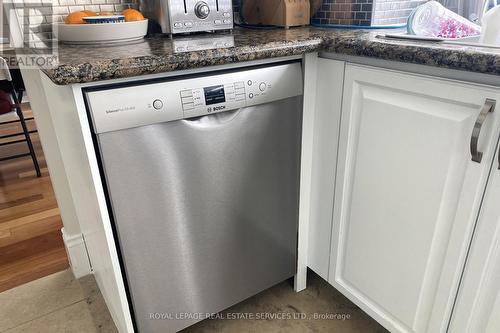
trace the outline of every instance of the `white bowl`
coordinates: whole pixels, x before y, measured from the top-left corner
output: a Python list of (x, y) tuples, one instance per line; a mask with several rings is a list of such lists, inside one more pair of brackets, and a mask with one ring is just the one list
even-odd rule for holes
[(91, 44), (99, 44), (120, 43), (134, 41), (142, 39), (147, 34), (148, 20), (146, 19), (141, 21), (95, 24), (70, 24), (60, 23), (56, 25), (54, 33), (56, 38), (63, 43), (88, 45)]

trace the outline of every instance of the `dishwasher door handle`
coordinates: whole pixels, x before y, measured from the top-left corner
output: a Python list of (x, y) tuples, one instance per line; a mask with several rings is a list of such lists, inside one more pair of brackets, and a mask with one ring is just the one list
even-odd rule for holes
[(470, 145), (470, 149), (472, 157), (472, 161), (479, 163), (482, 161), (483, 153), (478, 150), (478, 143), (481, 132), (482, 127), (489, 113), (495, 111), (496, 101), (492, 99), (487, 99), (475, 123), (471, 138)]
[(197, 128), (206, 128), (204, 129), (216, 128), (220, 126), (224, 126), (232, 122), (241, 112), (243, 108), (233, 110), (208, 114), (197, 117), (184, 119), (182, 121), (191, 126)]

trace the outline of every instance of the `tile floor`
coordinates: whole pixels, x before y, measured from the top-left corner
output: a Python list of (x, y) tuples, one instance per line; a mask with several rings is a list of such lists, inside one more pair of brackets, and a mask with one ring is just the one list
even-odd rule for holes
[(89, 276), (76, 280), (68, 269), (42, 278), (21, 286), (0, 293), (0, 332), (17, 333), (49, 333), (116, 333), (117, 331), (114, 325), (93, 277)]
[[(388, 332), (315, 274), (310, 273), (306, 290), (300, 293), (294, 293), (290, 281), (286, 281), (255, 296), (223, 312), (222, 315), (230, 313), (302, 313), (311, 318), (303, 320), (228, 320), (216, 319), (203, 321), (186, 329), (181, 333), (213, 333), (217, 332), (228, 333), (262, 332), (275, 333), (301, 333), (306, 332), (323, 333), (383, 333)], [(0, 332), (17, 333), (61, 333), (115, 333), (116, 329), (114, 325), (93, 277), (89, 276), (76, 281), (70, 271), (66, 270), (9, 290), (0, 294)], [(313, 319), (314, 313), (348, 315), (349, 319), (341, 320), (337, 319), (321, 320)]]

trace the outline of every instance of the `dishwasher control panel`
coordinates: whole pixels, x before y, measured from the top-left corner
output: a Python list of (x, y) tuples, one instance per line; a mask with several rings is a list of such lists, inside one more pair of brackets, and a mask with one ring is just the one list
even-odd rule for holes
[(254, 100), (256, 102), (267, 94), (272, 94), (272, 84), (264, 81), (255, 81), (251, 80), (233, 82), (225, 84), (214, 85), (206, 87), (187, 89), (180, 91), (180, 97), (183, 111), (185, 117), (193, 116), (225, 111), (245, 107), (250, 102)]
[(273, 102), (278, 100), (301, 95), (303, 91), (301, 66), (299, 62), (255, 68), (206, 76), (170, 79), (166, 78), (164, 82), (144, 83), (132, 83), (128, 86), (84, 89), (84, 93), (96, 133), (100, 133), (147, 125), (155, 123), (195, 117)]
[(246, 102), (245, 87), (243, 82), (234, 82), (236, 83), (223, 84), (200, 88), (188, 89), (180, 91), (180, 96), (183, 110), (185, 115), (203, 113), (206, 109), (206, 113), (210, 113), (235, 108), (244, 107)]

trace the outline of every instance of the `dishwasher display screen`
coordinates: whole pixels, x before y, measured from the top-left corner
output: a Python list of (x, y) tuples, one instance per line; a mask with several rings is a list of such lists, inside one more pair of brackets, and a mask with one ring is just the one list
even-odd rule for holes
[(225, 102), (225, 95), (224, 86), (222, 85), (217, 85), (219, 86), (206, 87), (204, 90), (206, 105), (211, 105)]

